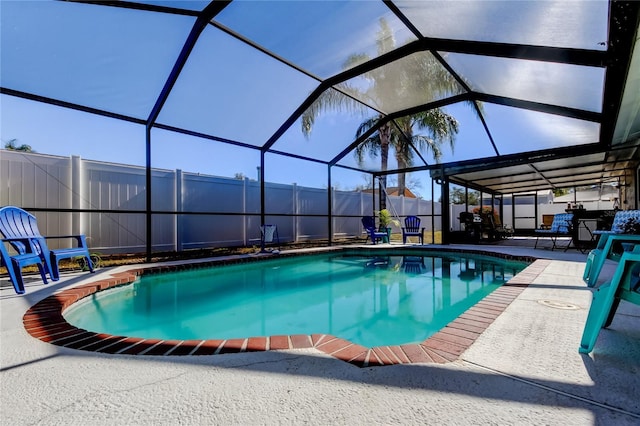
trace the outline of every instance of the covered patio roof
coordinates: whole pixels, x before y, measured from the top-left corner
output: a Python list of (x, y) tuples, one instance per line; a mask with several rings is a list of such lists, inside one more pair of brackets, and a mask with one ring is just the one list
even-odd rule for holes
[[(429, 170), (432, 176), (492, 193), (519, 193), (552, 188), (615, 182), (638, 165), (640, 138), (640, 46), (639, 41), (640, 1), (339, 1), (335, 2), (219, 1), (52, 1), (36, 2), (2, 1), (0, 93), (101, 115), (146, 126), (149, 151), (156, 131), (169, 131), (260, 151), (263, 163), (265, 154), (275, 154), (377, 175)], [(402, 118), (436, 107), (451, 115), (466, 109), (476, 119), (476, 134), (456, 143), (455, 150), (439, 163), (414, 146), (413, 163), (403, 167), (392, 161), (384, 172), (377, 163), (358, 164), (352, 154), (372, 132), (354, 136), (358, 124), (372, 115), (401, 129)], [(328, 93), (345, 100), (342, 107), (315, 117), (314, 130), (306, 138), (302, 136), (303, 115)], [(451, 83), (445, 91), (431, 88), (431, 79), (444, 75)], [(372, 90), (372, 76), (402, 85), (388, 84), (385, 90)], [(429, 69), (416, 67), (416, 63), (429, 65)]]

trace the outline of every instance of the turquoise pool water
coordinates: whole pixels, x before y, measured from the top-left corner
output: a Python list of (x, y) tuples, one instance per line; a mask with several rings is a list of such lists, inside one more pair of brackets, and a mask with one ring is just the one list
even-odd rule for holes
[(422, 342), (526, 267), (527, 263), (508, 261), (486, 256), (429, 253), (402, 255), (378, 252), (374, 255), (320, 255), (293, 257), (153, 275), (144, 275), (135, 283), (95, 294), (74, 305), (63, 314), (69, 323), (89, 331), (134, 337), (183, 340), (198, 339), (225, 339), (261, 336), (304, 334), (330, 334), (369, 347)]

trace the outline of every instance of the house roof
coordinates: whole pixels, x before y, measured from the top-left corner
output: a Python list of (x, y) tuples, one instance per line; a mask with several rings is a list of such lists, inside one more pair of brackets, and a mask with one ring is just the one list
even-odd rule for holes
[[(387, 187), (386, 190), (387, 195), (392, 196), (398, 196), (400, 195), (399, 191), (399, 187)], [(405, 188), (404, 191), (403, 195), (408, 198), (417, 198), (417, 197), (409, 188)], [(368, 193), (372, 193), (374, 189), (363, 189), (362, 192)]]

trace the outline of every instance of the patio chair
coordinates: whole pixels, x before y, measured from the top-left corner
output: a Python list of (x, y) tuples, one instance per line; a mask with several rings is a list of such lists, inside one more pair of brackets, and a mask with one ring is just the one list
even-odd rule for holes
[(421, 220), (420, 218), (416, 216), (407, 216), (405, 219), (405, 227), (402, 227), (403, 240), (403, 244), (406, 244), (407, 237), (417, 236), (420, 244), (424, 244), (424, 233), (425, 227), (420, 228)]
[(619, 261), (622, 254), (625, 250), (625, 247), (632, 248), (632, 244), (640, 244), (640, 235), (626, 234), (604, 234), (599, 238), (597, 247), (588, 254), (583, 275), (583, 279), (588, 286), (593, 288), (596, 284), (600, 273), (604, 264), (607, 259), (615, 261)]
[(367, 233), (369, 239), (371, 239), (373, 244), (376, 244), (378, 241), (387, 242), (388, 244), (389, 240), (388, 235), (386, 231), (377, 231), (375, 224), (375, 216), (363, 216), (361, 220), (364, 228)]
[(593, 349), (601, 328), (607, 328), (611, 323), (621, 300), (626, 300), (640, 306), (640, 245), (636, 245), (632, 251), (623, 253), (611, 281), (601, 286), (595, 291), (584, 329), (579, 350), (580, 353), (590, 353)]
[[(18, 254), (24, 256), (35, 253), (41, 258), (45, 268), (53, 281), (59, 280), (59, 263), (61, 259), (80, 257), (84, 257), (91, 274), (94, 270), (86, 242), (86, 235), (41, 236), (35, 216), (22, 209), (12, 206), (0, 207), (0, 234), (13, 248)], [(45, 242), (49, 239), (75, 239), (78, 247), (65, 248), (50, 250)]]
[(494, 221), (494, 225), (499, 238), (504, 239), (512, 237), (514, 233), (513, 229), (510, 226), (502, 224), (500, 216), (497, 215), (492, 217)]
[(625, 211), (617, 211), (610, 230), (595, 230), (591, 233), (598, 238), (596, 248), (589, 252), (583, 275), (583, 279), (589, 287), (595, 286), (602, 267), (607, 259), (618, 261), (621, 253), (620, 246), (624, 247), (628, 243), (638, 243), (640, 236), (632, 234), (625, 234), (624, 224), (631, 219), (640, 222), (640, 210), (629, 210)]
[(422, 274), (426, 267), (424, 263), (424, 257), (420, 256), (403, 256), (401, 267), (402, 267), (405, 273), (412, 274)]
[(482, 236), (486, 235), (486, 238), (491, 241), (499, 240), (507, 238), (513, 235), (513, 231), (510, 229), (503, 226), (499, 217), (490, 212), (486, 213), (481, 213), (480, 215), (482, 219), (481, 234)]
[[(21, 294), (25, 293), (24, 281), (22, 274), (22, 268), (31, 265), (37, 265), (44, 284), (48, 283), (46, 276), (46, 267), (43, 260), (35, 250), (32, 244), (29, 243), (29, 240), (20, 239), (16, 240), (11, 238), (0, 241), (0, 266), (4, 265), (6, 268), (14, 289), (17, 294)], [(25, 248), (28, 248), (28, 253), (11, 255), (6, 245), (16, 241), (25, 245)]]
[(551, 214), (543, 214), (542, 217), (542, 222), (540, 226), (540, 229), (551, 229), (551, 227), (555, 215)]
[[(539, 238), (544, 237), (550, 238), (553, 244), (551, 250), (553, 250), (557, 247), (556, 242), (558, 237), (568, 236), (572, 237), (573, 219), (573, 213), (563, 213), (555, 215), (552, 223), (550, 229), (535, 229), (536, 239), (534, 249), (537, 248)], [(571, 244), (572, 240), (571, 238), (569, 242), (565, 248), (565, 252)]]
[(624, 233), (624, 226), (626, 222), (630, 219), (635, 219), (636, 221), (640, 221), (640, 210), (621, 210), (616, 212), (610, 230), (595, 230), (591, 233), (596, 236), (599, 236), (615, 234), (620, 234)]
[(266, 244), (270, 244), (277, 243), (278, 250), (280, 250), (280, 242), (278, 233), (277, 229), (277, 225), (271, 224), (266, 224), (261, 226), (261, 239), (262, 247), (264, 248)]

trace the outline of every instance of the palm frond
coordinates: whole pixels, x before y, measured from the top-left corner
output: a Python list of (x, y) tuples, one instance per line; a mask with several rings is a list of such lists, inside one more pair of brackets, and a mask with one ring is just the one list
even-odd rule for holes
[[(316, 118), (326, 111), (339, 112), (350, 112), (348, 113), (359, 112), (363, 113), (369, 110), (366, 106), (352, 97), (347, 96), (343, 93), (332, 88), (323, 92), (307, 109), (301, 116), (301, 126), (304, 136), (308, 138), (315, 123)], [(351, 87), (347, 84), (343, 83), (339, 87), (346, 92), (357, 93), (358, 89)]]
[(412, 142), (417, 149), (421, 150), (430, 151), (435, 161), (439, 162), (442, 156), (442, 151), (439, 144), (433, 139), (425, 135), (415, 135)]

